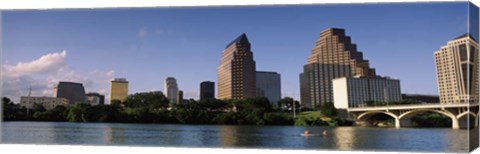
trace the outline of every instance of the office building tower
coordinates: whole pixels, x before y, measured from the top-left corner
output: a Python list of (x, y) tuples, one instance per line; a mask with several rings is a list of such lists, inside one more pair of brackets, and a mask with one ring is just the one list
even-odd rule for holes
[(256, 90), (258, 98), (259, 97), (266, 97), (272, 104), (276, 104), (281, 98), (281, 78), (279, 73), (273, 72), (257, 71), (256, 74), (256, 86), (257, 90)]
[(170, 103), (176, 103), (177, 101), (178, 86), (177, 83), (176, 79), (172, 77), (168, 77), (165, 79), (164, 88), (166, 97), (169, 99)]
[(104, 105), (105, 100), (105, 96), (98, 93), (87, 93), (86, 95), (87, 99), (87, 103), (91, 104), (92, 105)]
[(59, 98), (64, 98), (68, 100), (70, 104), (83, 103), (87, 102), (86, 101), (86, 97), (85, 90), (82, 84), (81, 83), (67, 82), (61, 81), (56, 85), (55, 86), (53, 91), (54, 97)]
[(237, 99), (254, 98), (256, 95), (256, 71), (256, 65), (254, 60), (253, 55), (250, 44), (245, 33), (244, 33), (227, 45), (223, 52), (220, 64), (218, 68), (218, 99)]
[(203, 81), (205, 82), (201, 82), (200, 87), (200, 97), (201, 101), (203, 99), (215, 98), (215, 86), (214, 82), (210, 81)]
[(183, 91), (179, 90), (177, 93), (177, 97), (175, 98), (177, 98), (176, 102), (178, 103), (176, 104), (180, 104), (183, 103), (183, 99), (184, 101), (183, 96)]
[(376, 75), (375, 70), (369, 67), (369, 61), (363, 59), (363, 53), (358, 51), (357, 50), (357, 46), (351, 42), (351, 38), (345, 35), (345, 29), (330, 28), (321, 32), (320, 39), (316, 42), (316, 46), (312, 49), (312, 53), (308, 58), (308, 64), (304, 65), (304, 71), (300, 75), (300, 84), (301, 102), (304, 107), (311, 108), (315, 108), (326, 102), (333, 102), (333, 92), (332, 79), (342, 77), (362, 76), (371, 77)]
[(440, 103), (445, 104), (468, 103), (479, 103), (479, 54), (477, 41), (470, 34), (465, 34), (450, 41), (438, 51), (434, 52), (438, 86), (439, 91)]
[(400, 81), (397, 79), (393, 79), (386, 77), (361, 77), (358, 76), (354, 77), (342, 77), (333, 79), (333, 83), (334, 105), (337, 109), (345, 109), (359, 107), (363, 107), (367, 106), (366, 101), (388, 102), (396, 102), (401, 101), (402, 98), (400, 86)]
[(110, 101), (117, 100), (124, 102), (126, 98), (127, 98), (129, 89), (128, 88), (128, 84), (129, 82), (124, 78), (116, 78), (113, 80), (111, 80), (111, 85)]

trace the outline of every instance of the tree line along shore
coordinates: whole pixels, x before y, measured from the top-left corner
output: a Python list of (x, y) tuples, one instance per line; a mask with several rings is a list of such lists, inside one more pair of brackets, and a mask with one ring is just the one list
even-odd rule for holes
[[(164, 124), (190, 124), (235, 125), (279, 125), (302, 126), (353, 126), (354, 122), (346, 119), (337, 117), (337, 110), (332, 103), (327, 103), (320, 107), (316, 110), (304, 108), (300, 108), (299, 102), (290, 97), (286, 97), (280, 100), (277, 104), (273, 105), (265, 97), (260, 97), (248, 99), (234, 100), (203, 99), (198, 101), (192, 99), (180, 104), (170, 104), (169, 101), (162, 92), (144, 92), (129, 95), (125, 101), (113, 100), (107, 105), (93, 105), (82, 103), (77, 103), (70, 107), (61, 106), (57, 106), (52, 109), (48, 110), (39, 104), (35, 104), (29, 109), (14, 103), (7, 97), (2, 97), (3, 113), (3, 121), (40, 121), (63, 122), (98, 122), (121, 123), (141, 123)], [(419, 127), (449, 127), (449, 118), (431, 113), (413, 116), (412, 120)], [(382, 124), (377, 126), (391, 126), (393, 122), (383, 115), (373, 117), (374, 123)], [(295, 118), (292, 109), (295, 103), (296, 114)]]

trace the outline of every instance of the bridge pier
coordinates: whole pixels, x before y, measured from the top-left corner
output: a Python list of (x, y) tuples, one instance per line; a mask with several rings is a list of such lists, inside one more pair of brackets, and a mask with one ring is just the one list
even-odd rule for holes
[(452, 118), (451, 116), (452, 124), (452, 129), (460, 129), (459, 123), (458, 119), (454, 116)]
[(479, 117), (480, 113), (477, 113), (477, 115), (475, 119), (475, 125), (473, 126), (478, 127), (479, 123)]
[(395, 128), (401, 128), (401, 126), (400, 119), (398, 118), (394, 118), (395, 120)]

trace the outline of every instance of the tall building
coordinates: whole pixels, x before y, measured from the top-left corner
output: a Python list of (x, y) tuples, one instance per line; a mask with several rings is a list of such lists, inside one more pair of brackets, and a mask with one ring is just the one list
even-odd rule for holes
[(124, 78), (116, 78), (113, 80), (111, 80), (111, 85), (110, 101), (117, 100), (119, 100), (123, 102), (127, 98), (129, 89), (128, 88), (128, 81)]
[(256, 65), (254, 60), (253, 55), (250, 44), (245, 33), (244, 33), (227, 45), (223, 52), (221, 62), (218, 68), (218, 99), (235, 99), (254, 98), (256, 95)]
[(257, 96), (262, 97), (266, 97), (271, 103), (276, 104), (281, 98), (281, 79), (280, 74), (276, 73), (278, 72), (273, 72), (257, 71), (256, 74), (256, 88)]
[(177, 101), (178, 86), (175, 78), (171, 77), (167, 77), (165, 80), (164, 86), (165, 94), (170, 101), (170, 103), (176, 103)]
[(66, 98), (46, 97), (42, 96), (43, 97), (21, 96), (20, 101), (20, 106), (22, 106), (31, 109), (33, 108), (34, 104), (38, 104), (43, 106), (45, 109), (50, 110), (56, 107), (56, 106), (60, 106), (69, 107), (70, 103), (69, 102)]
[(200, 87), (200, 97), (201, 101), (203, 99), (214, 98), (215, 96), (215, 86), (214, 82), (210, 81), (203, 81), (205, 82), (201, 82)]
[(104, 105), (105, 103), (105, 96), (98, 93), (88, 93), (86, 94), (87, 100), (87, 102), (92, 105)]
[(68, 100), (70, 104), (83, 103), (87, 102), (86, 101), (86, 97), (85, 90), (82, 84), (81, 83), (67, 82), (60, 81), (54, 88), (53, 92), (54, 96), (55, 97), (60, 98), (64, 98)]
[(348, 108), (365, 106), (365, 102), (370, 101), (395, 102), (399, 102), (402, 98), (399, 80), (383, 77), (341, 77), (333, 80), (334, 106), (338, 109), (348, 109)]
[(435, 60), (440, 101), (443, 104), (466, 103), (479, 103), (479, 54), (477, 41), (470, 34), (465, 34), (450, 41), (438, 51), (434, 52)]
[(177, 98), (176, 103), (179, 104), (183, 103), (183, 99), (184, 101), (183, 96), (183, 91), (179, 90), (177, 93), (177, 97), (175, 98)]
[(376, 76), (375, 70), (369, 67), (369, 61), (363, 59), (363, 53), (358, 51), (356, 45), (351, 43), (351, 38), (345, 35), (345, 29), (330, 28), (321, 32), (320, 39), (316, 42), (316, 46), (312, 49), (312, 53), (308, 58), (308, 64), (304, 65), (304, 71), (300, 75), (300, 82), (301, 102), (303, 106), (310, 108), (314, 108), (326, 102), (333, 102), (332, 79), (340, 77), (365, 76)]

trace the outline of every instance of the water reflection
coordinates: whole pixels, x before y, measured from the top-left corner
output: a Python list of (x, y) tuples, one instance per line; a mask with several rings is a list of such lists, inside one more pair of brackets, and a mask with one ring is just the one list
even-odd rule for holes
[(106, 128), (105, 126), (103, 133), (104, 131), (104, 140), (105, 144), (109, 145), (113, 144), (114, 137), (113, 132), (114, 134), (114, 130), (110, 125), (106, 125)]
[(340, 127), (335, 129), (334, 129), (332, 134), (334, 137), (334, 141), (337, 149), (342, 150), (353, 150), (355, 147), (355, 142), (357, 142), (355, 136), (357, 136), (356, 132), (354, 127)]
[(220, 140), (222, 148), (223, 147), (235, 147), (233, 146), (237, 145), (237, 140), (235, 134), (237, 134), (236, 127), (228, 126), (224, 126), (220, 127), (220, 133), (219, 131), (220, 136)]
[[(140, 124), (115, 124), (93, 123), (66, 123), (44, 122), (4, 122), (2, 126), (2, 142), (7, 143), (42, 144), (122, 145), (139, 146), (195, 147), (232, 148), (264, 148), (287, 149), (321, 149), (344, 150), (365, 150), (398, 151), (446, 152), (467, 152), (469, 147), (469, 132), (478, 136), (478, 132), (467, 130), (455, 130), (446, 128), (436, 129), (402, 128), (398, 129), (392, 128), (337, 127), (304, 127), (282, 126), (253, 126), (175, 125)], [(328, 136), (317, 136), (305, 137), (300, 135), (304, 130), (308, 130), (313, 134), (321, 134), (323, 130), (328, 130)]]

